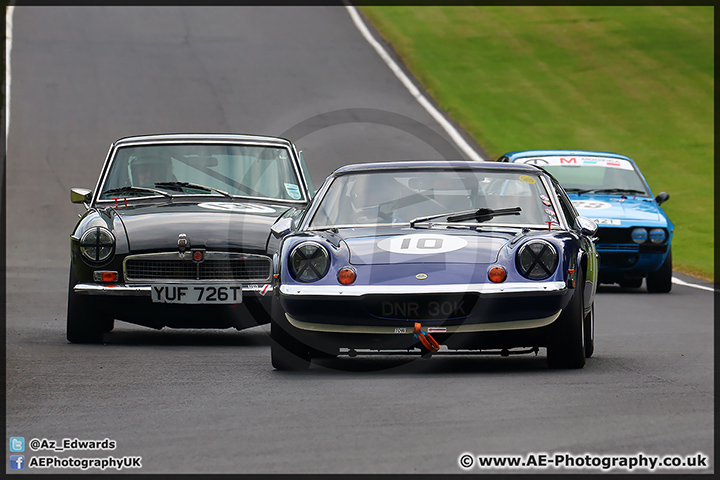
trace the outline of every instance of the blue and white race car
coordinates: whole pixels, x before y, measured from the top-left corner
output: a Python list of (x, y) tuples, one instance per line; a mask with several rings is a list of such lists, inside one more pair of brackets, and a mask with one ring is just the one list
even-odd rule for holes
[(416, 161), (343, 166), (329, 176), (295, 227), (289, 218), (274, 227), (275, 234), (284, 236), (275, 260), (276, 306), (271, 321), (273, 367), (283, 370), (307, 369), (312, 358), (393, 350), (403, 353), (432, 354), (443, 345), (449, 350), (466, 350), (502, 354), (538, 352), (540, 347), (546, 348), (550, 368), (581, 368), (594, 349), (594, 299), (597, 282), (597, 255), (592, 239), (598, 225), (579, 215), (559, 183), (544, 171), (533, 166), (478, 162)]
[(629, 157), (613, 153), (575, 150), (535, 150), (511, 152), (500, 157), (497, 161), (540, 166), (556, 178), (564, 187), (574, 205), (581, 214), (594, 220), (599, 226), (596, 244), (597, 250), (601, 257), (599, 279), (601, 283), (617, 283), (626, 288), (640, 288), (645, 277), (648, 292), (667, 293), (672, 288), (672, 263), (671, 244), (674, 226), (660, 205), (670, 197), (665, 191), (654, 197), (647, 183), (634, 161)]

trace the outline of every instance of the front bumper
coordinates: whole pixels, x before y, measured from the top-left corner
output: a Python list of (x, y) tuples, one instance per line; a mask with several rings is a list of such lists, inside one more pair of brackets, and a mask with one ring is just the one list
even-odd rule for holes
[[(74, 293), (85, 295), (114, 296), (122, 297), (123, 296), (151, 296), (151, 285), (144, 285), (124, 284), (120, 283), (116, 284), (78, 283), (73, 287)], [(266, 295), (273, 296), (273, 290), (269, 284), (261, 285), (254, 284), (250, 285), (242, 285), (243, 294), (249, 293), (264, 296)], [(194, 282), (204, 284), (213, 285), (205, 282)]]
[(288, 297), (301, 296), (353, 297), (377, 294), (422, 294), (431, 293), (435, 294), (456, 293), (495, 294), (550, 293), (564, 293), (567, 289), (567, 283), (560, 281), (529, 284), (524, 282), (496, 284), (477, 284), (459, 285), (455, 284), (419, 286), (415, 285), (362, 285), (340, 286), (305, 285), (283, 285), (279, 288), (281, 294)]

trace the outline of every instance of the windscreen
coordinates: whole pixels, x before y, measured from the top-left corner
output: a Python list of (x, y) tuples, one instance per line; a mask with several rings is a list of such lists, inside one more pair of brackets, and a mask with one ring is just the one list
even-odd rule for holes
[[(117, 197), (119, 191), (124, 196), (144, 196), (152, 194), (151, 189), (177, 188), (178, 184), (190, 184), (195, 187), (182, 187), (182, 194), (207, 194), (209, 189), (216, 189), (232, 195), (285, 200), (301, 200), (303, 195), (288, 149), (280, 147), (228, 144), (170, 144), (162, 145), (123, 147), (117, 150), (101, 190), (100, 199), (109, 199)], [(207, 187), (206, 191), (196, 187)]]
[(402, 225), (421, 217), (482, 209), (501, 209), (520, 207), (520, 214), (504, 215), (482, 220), (484, 224), (521, 225), (535, 225), (547, 227), (549, 198), (543, 184), (537, 176), (512, 172), (503, 172), (472, 170), (423, 170), (419, 171), (382, 171), (348, 174), (337, 177), (329, 187), (310, 223), (310, 228), (337, 226), (390, 224)]

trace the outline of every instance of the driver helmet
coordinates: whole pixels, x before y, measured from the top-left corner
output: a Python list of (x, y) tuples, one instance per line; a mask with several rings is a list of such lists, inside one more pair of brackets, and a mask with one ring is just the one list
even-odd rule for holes
[(171, 165), (169, 159), (158, 155), (139, 155), (132, 158), (129, 163), (129, 175), (132, 181), (133, 186), (151, 186), (158, 182), (165, 182), (171, 180)]

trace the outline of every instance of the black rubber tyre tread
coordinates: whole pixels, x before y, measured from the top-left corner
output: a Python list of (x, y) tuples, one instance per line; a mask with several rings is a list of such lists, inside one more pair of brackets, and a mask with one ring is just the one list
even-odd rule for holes
[(578, 369), (584, 366), (586, 358), (584, 324), (585, 323), (583, 294), (584, 278), (582, 269), (578, 267), (576, 288), (572, 299), (556, 321), (553, 337), (547, 347), (547, 363), (550, 368), (557, 369)]
[(646, 281), (647, 290), (651, 293), (667, 293), (671, 291), (672, 287), (672, 252), (669, 251), (665, 261), (661, 267), (655, 272), (648, 274)]
[(279, 301), (275, 301), (272, 308), (271, 331), (271, 360), (273, 368), (282, 371), (299, 371), (306, 370), (310, 367), (311, 361), (310, 349), (291, 335), (286, 329), (290, 326), (284, 317), (284, 313), (279, 305)]
[[(71, 266), (70, 273), (68, 291), (67, 319), (66, 330), (66, 339), (72, 343), (83, 344), (95, 344), (102, 343), (103, 339), (103, 333), (108, 330), (108, 320), (100, 317), (93, 305), (95, 300), (90, 297), (81, 295), (74, 293), (73, 288), (78, 283)], [(114, 323), (111, 318), (109, 322)]]

